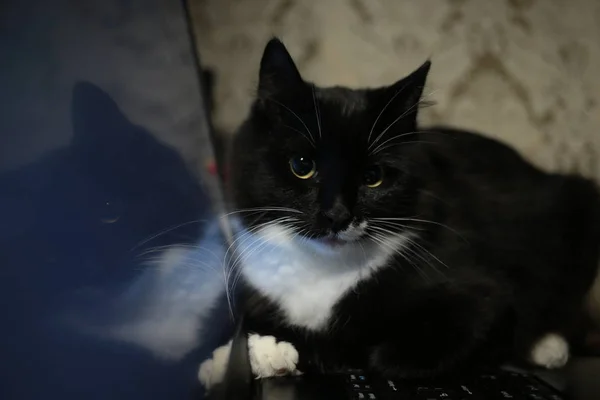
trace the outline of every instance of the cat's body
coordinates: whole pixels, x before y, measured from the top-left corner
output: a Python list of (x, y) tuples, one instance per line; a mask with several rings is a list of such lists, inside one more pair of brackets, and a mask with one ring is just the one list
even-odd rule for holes
[(318, 88), (303, 81), (280, 42), (271, 41), (263, 56), (258, 97), (249, 118), (234, 139), (231, 175), (233, 200), (239, 212), (237, 221), (240, 280), (237, 297), (249, 331), (291, 343), (299, 353), (299, 370), (332, 370), (351, 367), (370, 368), (391, 376), (427, 376), (485, 362), (526, 361), (549, 367), (562, 366), (568, 356), (568, 344), (577, 344), (585, 319), (583, 303), (596, 273), (600, 235), (599, 195), (594, 183), (580, 177), (546, 173), (536, 169), (506, 145), (473, 133), (440, 128), (423, 131), (416, 128), (416, 112), (429, 65), (425, 64), (410, 76), (387, 88), (373, 89)]
[[(434, 372), (443, 367), (435, 362), (445, 355), (459, 362), (466, 347), (483, 345), (506, 351), (514, 337), (519, 350), (518, 357), (526, 358), (535, 342), (549, 332), (557, 332), (572, 340), (583, 322), (582, 297), (593, 278), (596, 264), (595, 245), (597, 227), (589, 223), (597, 201), (594, 186), (579, 178), (545, 174), (533, 168), (502, 144), (464, 132), (437, 130), (448, 135), (432, 135), (431, 139), (443, 142), (435, 153), (449, 168), (431, 170), (437, 174), (423, 190), (433, 204), (432, 215), (420, 214), (419, 218), (443, 224), (415, 223), (420, 228), (406, 239), (399, 237), (406, 257), (378, 248), (352, 248), (329, 254), (314, 252), (302, 241), (272, 230), (261, 236), (270, 242), (255, 250), (257, 239), (241, 240), (240, 253), (249, 255), (243, 258), (248, 328), (252, 331), (271, 335), (295, 344), (301, 356), (311, 354), (326, 367), (359, 366), (368, 363), (369, 354), (359, 350), (378, 346), (382, 338), (389, 337), (393, 347), (401, 346), (401, 362), (424, 363), (425, 372)], [(493, 326), (498, 337), (489, 343), (484, 343)], [(460, 329), (460, 337), (451, 338), (454, 329)], [(367, 268), (365, 260), (374, 260)]]

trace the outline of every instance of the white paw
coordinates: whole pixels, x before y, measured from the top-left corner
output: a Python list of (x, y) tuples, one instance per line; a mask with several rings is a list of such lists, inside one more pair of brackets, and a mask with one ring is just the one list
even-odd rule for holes
[(291, 343), (285, 342), (277, 342), (274, 336), (262, 336), (255, 334), (251, 334), (248, 338), (248, 345), (250, 362), (253, 374), (258, 378), (263, 378), (286, 375), (299, 375), (302, 373), (296, 369), (299, 357), (298, 352)]
[(534, 345), (530, 353), (531, 361), (536, 365), (551, 369), (563, 367), (567, 362), (569, 358), (569, 345), (563, 336), (553, 333), (549, 333), (538, 340)]
[(212, 358), (205, 360), (200, 366), (198, 373), (198, 378), (199, 380), (207, 391), (216, 384), (222, 382), (227, 368), (231, 347), (231, 340), (229, 343), (218, 348), (212, 353)]

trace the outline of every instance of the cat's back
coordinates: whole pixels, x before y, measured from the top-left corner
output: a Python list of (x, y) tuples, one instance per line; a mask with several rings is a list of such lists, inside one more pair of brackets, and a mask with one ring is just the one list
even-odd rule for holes
[(424, 131), (419, 139), (423, 142), (423, 147), (433, 163), (446, 166), (455, 173), (485, 175), (489, 177), (508, 178), (521, 177), (529, 179), (542, 178), (547, 175), (528, 161), (516, 150), (507, 144), (488, 136), (475, 132), (439, 126), (430, 128)]
[(529, 217), (536, 215), (545, 215), (549, 212), (558, 212), (563, 213), (572, 207), (583, 212), (595, 213), (600, 203), (600, 198), (596, 183), (591, 180), (576, 174), (556, 173), (542, 170), (529, 161), (513, 148), (495, 139), (473, 132), (441, 127), (435, 127), (425, 132), (422, 137), (422, 155), (426, 158), (429, 169), (424, 174), (431, 191), (447, 196), (451, 206), (467, 205), (484, 207), (483, 213), (493, 213), (500, 216), (504, 213), (527, 215)]
[[(434, 128), (424, 135), (430, 143), (424, 145), (432, 167), (428, 188), (440, 200), (435, 205), (443, 218), (443, 223), (459, 232), (470, 244), (465, 251), (476, 254), (478, 259), (490, 265), (513, 265), (517, 268), (532, 270), (534, 265), (539, 266), (535, 275), (540, 277), (548, 275), (552, 269), (558, 278), (565, 273), (581, 276), (581, 282), (587, 282), (596, 269), (600, 239), (600, 195), (596, 184), (591, 180), (578, 175), (547, 172), (536, 167), (508, 145), (476, 133), (445, 128)], [(452, 235), (444, 230), (443, 240)], [(447, 257), (451, 258), (453, 249), (449, 249)], [(447, 245), (435, 250), (443, 252)]]
[(424, 132), (421, 139), (423, 143), (422, 147), (431, 167), (430, 172), (440, 186), (455, 187), (455, 191), (462, 190), (463, 199), (470, 194), (485, 203), (503, 200), (509, 203), (523, 202), (530, 205), (545, 198), (553, 203), (571, 200), (578, 202), (572, 206), (581, 210), (595, 211), (600, 204), (600, 195), (596, 184), (591, 180), (576, 174), (557, 173), (542, 170), (529, 161), (511, 146), (493, 138), (474, 132), (444, 127), (433, 127)]

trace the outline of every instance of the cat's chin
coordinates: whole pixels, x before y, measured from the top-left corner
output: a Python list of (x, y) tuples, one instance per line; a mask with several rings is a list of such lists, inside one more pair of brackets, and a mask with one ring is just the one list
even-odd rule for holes
[(317, 241), (321, 244), (325, 246), (331, 247), (333, 248), (345, 245), (349, 243), (351, 243), (347, 240), (342, 239), (335, 237), (322, 237), (324, 238), (314, 239)]
[(306, 242), (312, 247), (319, 251), (327, 253), (332, 253), (352, 247), (357, 245), (360, 239), (356, 239), (350, 240), (345, 239), (334, 236), (324, 236), (324, 237), (308, 239)]

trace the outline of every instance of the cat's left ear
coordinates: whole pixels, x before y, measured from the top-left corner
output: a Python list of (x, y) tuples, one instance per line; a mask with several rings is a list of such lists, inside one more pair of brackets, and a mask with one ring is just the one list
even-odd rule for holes
[(416, 116), (417, 111), (418, 111), (426, 81), (431, 65), (431, 61), (429, 59), (416, 70), (406, 77), (398, 81), (386, 89), (386, 96), (391, 106), (393, 103), (398, 104), (392, 108), (399, 109), (406, 116), (412, 115)]

